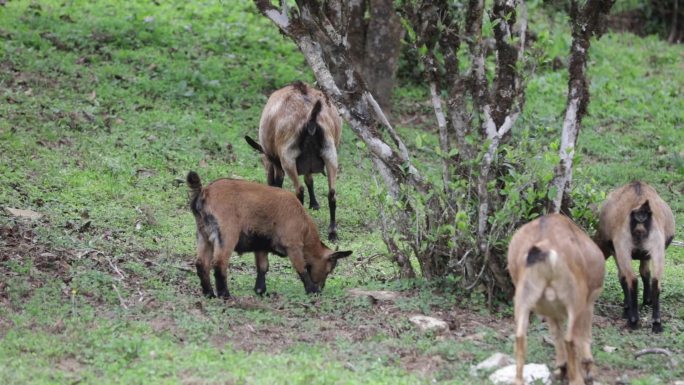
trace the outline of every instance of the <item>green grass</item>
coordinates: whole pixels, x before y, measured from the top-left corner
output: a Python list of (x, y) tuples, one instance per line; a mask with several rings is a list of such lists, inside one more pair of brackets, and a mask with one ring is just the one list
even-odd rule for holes
[[(261, 299), (253, 295), (253, 256), (233, 256), (228, 284), (235, 299), (229, 302), (202, 300), (191, 264), (194, 258), (194, 221), (187, 207), (186, 172), (197, 169), (204, 181), (228, 175), (265, 182), (259, 158), (241, 138), (246, 134), (255, 135), (261, 109), (271, 91), (297, 79), (314, 80), (302, 56), (248, 1), (163, 2), (11, 1), (0, 11), (0, 206), (36, 210), (44, 216), (35, 222), (14, 219), (0, 210), (0, 384), (106, 383), (361, 384), (484, 383), (468, 374), (469, 367), (497, 351), (512, 353), (511, 304), (497, 303), (492, 314), (486, 309), (483, 292), (463, 293), (454, 280), (435, 282), (394, 280), (398, 270), (389, 262), (378, 230), (375, 173), (350, 129), (343, 132), (338, 185), (339, 248), (355, 250), (328, 281), (323, 296), (308, 298), (287, 260), (272, 258), (267, 283), (272, 295)], [(576, 190), (589, 206), (609, 190), (638, 177), (654, 185), (680, 218), (683, 212), (684, 160), (682, 48), (651, 39), (611, 33), (593, 45), (590, 68), (592, 101), (580, 138)], [(631, 358), (634, 351), (647, 346), (667, 347), (679, 358), (683, 351), (684, 252), (680, 246), (668, 249), (662, 308), (666, 332), (654, 337), (646, 327), (634, 332), (625, 331), (619, 312), (621, 296), (613, 261), (609, 261), (604, 293), (598, 305), (594, 347), (600, 382), (609, 383), (621, 375), (634, 383), (665, 383), (684, 377), (683, 370), (660, 357)], [(550, 154), (562, 123), (567, 74), (551, 71), (548, 61), (567, 52), (570, 41), (562, 17), (539, 19), (531, 28), (541, 31), (537, 44), (544, 50), (537, 73), (528, 82), (526, 110), (515, 133), (544, 144)], [(409, 123), (397, 125), (428, 175), (440, 176), (436, 160), (416, 146), (417, 134), (426, 149), (437, 144), (425, 91), (413, 85), (397, 89), (395, 120), (408, 123), (415, 114), (418, 131)], [(407, 320), (411, 314), (429, 314), (448, 320), (453, 328), (444, 335), (419, 334)], [(541, 342), (547, 328), (535, 321), (531, 326), (528, 361), (551, 363), (553, 349)], [(348, 296), (346, 290), (357, 287), (398, 291), (402, 296), (394, 302), (375, 303)], [(322, 210), (311, 213), (320, 230), (328, 226), (327, 202), (321, 198)], [(319, 197), (328, 192), (322, 177), (315, 186)], [(619, 347), (613, 354), (602, 351), (605, 345)], [(641, 317), (646, 325), (651, 317), (644, 310)], [(684, 233), (681, 219), (676, 232)]]

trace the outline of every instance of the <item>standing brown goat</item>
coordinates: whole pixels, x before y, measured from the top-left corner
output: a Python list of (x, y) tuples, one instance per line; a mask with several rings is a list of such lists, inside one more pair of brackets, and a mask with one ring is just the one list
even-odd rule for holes
[(253, 251), (255, 255), (257, 275), (254, 291), (261, 296), (266, 291), (265, 277), (268, 270), (268, 252), (288, 257), (303, 283), (307, 293), (316, 293), (323, 289), (328, 275), (333, 271), (339, 259), (349, 256), (352, 251), (332, 251), (321, 242), (316, 226), (304, 208), (294, 195), (287, 191), (253, 182), (227, 179), (218, 179), (203, 188), (198, 173), (190, 172), (187, 176), (187, 182), (191, 190), (190, 206), (196, 220), (197, 230), (197, 257), (196, 266), (204, 296), (214, 297), (209, 275), (213, 266), (218, 297), (229, 298), (226, 277), (230, 257), (233, 251), (240, 253)]
[(297, 82), (276, 91), (270, 96), (262, 113), (259, 128), (259, 144), (246, 135), (245, 140), (254, 148), (263, 154), (262, 159), (267, 175), (267, 181), (270, 186), (282, 187), (285, 173), (291, 179), (298, 199), (303, 203), (304, 199), (304, 190), (299, 181), (299, 175), (304, 175), (309, 195), (309, 208), (318, 209), (319, 205), (314, 194), (313, 173), (327, 173), (329, 191), (328, 196), (330, 215), (328, 238), (333, 241), (337, 239), (336, 222), (336, 193), (335, 186), (338, 168), (337, 151), (340, 141), (342, 122), (337, 110), (324, 93), (302, 82)]
[[(570, 385), (576, 385), (591, 381), (593, 358), (590, 347), (593, 310), (595, 302), (602, 290), (605, 268), (605, 261), (600, 250), (590, 237), (569, 219), (559, 214), (549, 214), (541, 217), (521, 227), (511, 239), (508, 250), (508, 268), (515, 286), (516, 384), (523, 385), (523, 369), (526, 351), (526, 337), (531, 310), (546, 317), (554, 340), (557, 364), (562, 382), (569, 381)], [(568, 321), (564, 332), (562, 328), (563, 321)]]
[(653, 188), (644, 182), (634, 181), (615, 190), (609, 194), (601, 209), (596, 239), (606, 258), (614, 255), (618, 267), (620, 283), (624, 293), (624, 310), (623, 317), (627, 318), (629, 327), (633, 329), (637, 328), (639, 319), (638, 308), (638, 282), (631, 265), (632, 259), (640, 261), (640, 273), (644, 286), (643, 301), (644, 305), (652, 305), (652, 331), (658, 333), (663, 330), (660, 314), (660, 306), (659, 301), (664, 264), (665, 250), (674, 239), (674, 216), (669, 206), (664, 202)]

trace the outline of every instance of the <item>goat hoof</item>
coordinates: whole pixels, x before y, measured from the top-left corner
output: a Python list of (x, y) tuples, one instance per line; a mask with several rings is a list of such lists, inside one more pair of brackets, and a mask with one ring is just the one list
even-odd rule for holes
[(255, 287), (254, 289), (255, 293), (261, 297), (266, 293), (266, 289), (265, 287), (263, 288), (259, 287)]
[(213, 291), (206, 291), (202, 294), (207, 298), (211, 299), (216, 297)]
[(231, 299), (230, 298), (230, 294), (228, 290), (224, 290), (226, 291), (220, 291), (217, 293), (219, 297), (225, 300)]
[(652, 332), (655, 333), (662, 333), (663, 331), (663, 327), (661, 322), (654, 322), (652, 326)]
[(320, 205), (317, 203), (313, 204), (311, 204), (310, 203), (309, 208), (313, 210), (318, 210), (320, 209)]
[(329, 241), (334, 242), (335, 242), (339, 239), (338, 238), (336, 231), (331, 231), (333, 232), (329, 232), (328, 237)]
[(567, 370), (567, 363), (563, 363), (563, 364), (557, 366), (556, 370), (554, 371), (554, 375), (558, 381), (559, 380), (562, 384), (563, 383), (568, 381)]

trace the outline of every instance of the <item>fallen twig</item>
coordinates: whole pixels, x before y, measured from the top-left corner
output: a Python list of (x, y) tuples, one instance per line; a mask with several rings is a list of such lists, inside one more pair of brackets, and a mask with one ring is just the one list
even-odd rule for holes
[(671, 358), (672, 354), (669, 350), (661, 348), (647, 348), (637, 351), (635, 354), (635, 359), (639, 358), (641, 356), (649, 354), (662, 354), (667, 356)]
[(117, 295), (121, 305), (124, 309), (128, 310), (128, 307), (122, 297), (116, 285), (113, 282), (112, 286)]
[(79, 253), (76, 256), (77, 259), (80, 260), (84, 257), (85, 257), (89, 254), (94, 253), (97, 255), (98, 254), (104, 254), (100, 251), (95, 249), (86, 249), (84, 250), (83, 250)]
[(106, 257), (106, 259), (110, 266), (121, 278), (121, 280), (125, 279), (125, 276), (111, 260), (109, 257)]
[(172, 265), (172, 267), (173, 267), (180, 270), (190, 272), (194, 272), (195, 270), (189, 267), (178, 265)]

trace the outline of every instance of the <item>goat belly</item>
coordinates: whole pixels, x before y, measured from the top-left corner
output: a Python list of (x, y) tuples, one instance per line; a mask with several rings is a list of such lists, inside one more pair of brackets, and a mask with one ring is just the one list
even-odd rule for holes
[(235, 248), (235, 251), (240, 254), (246, 252), (260, 251), (273, 253), (280, 256), (285, 256), (285, 248), (273, 240), (270, 236), (262, 234), (252, 233), (241, 233), (237, 244)]

